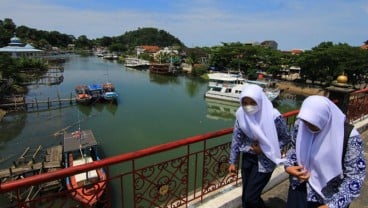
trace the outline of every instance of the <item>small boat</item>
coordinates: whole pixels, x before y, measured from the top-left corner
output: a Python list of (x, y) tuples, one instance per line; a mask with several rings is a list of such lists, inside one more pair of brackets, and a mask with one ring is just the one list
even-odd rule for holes
[(100, 101), (100, 100), (103, 96), (103, 91), (102, 84), (90, 84), (92, 85), (88, 85), (89, 94), (92, 96), (92, 100), (93, 102), (97, 102)]
[(239, 102), (239, 96), (245, 86), (249, 84), (255, 84), (261, 86), (264, 90), (267, 97), (272, 101), (278, 97), (280, 93), (280, 90), (276, 88), (271, 88), (266, 82), (246, 80), (247, 79), (242, 78), (241, 74), (219, 73), (211, 73), (213, 74), (208, 74), (209, 78), (208, 90), (205, 94), (205, 97), (208, 98), (221, 100), (233, 102)]
[(103, 59), (112, 60), (118, 59), (118, 55), (113, 53), (108, 53), (103, 55)]
[(115, 90), (115, 86), (112, 83), (108, 82), (102, 84), (103, 92), (102, 96), (105, 101), (114, 102), (116, 102), (118, 98), (118, 94)]
[[(107, 174), (103, 168), (98, 168), (100, 169), (91, 170), (87, 172), (77, 174), (66, 178), (66, 186), (74, 198), (85, 205), (89, 206), (93, 206), (102, 198), (107, 186)], [(91, 130), (87, 130), (81, 131), (79, 130), (74, 132), (64, 134), (64, 146), (63, 144), (64, 160), (65, 166), (66, 168), (85, 164), (100, 160), (98, 152), (98, 146), (95, 138)]]
[(89, 89), (87, 85), (79, 85), (75, 87), (76, 98), (76, 102), (82, 104), (90, 104), (92, 100), (92, 96), (89, 93)]
[(159, 74), (164, 75), (176, 75), (177, 70), (176, 72), (174, 65), (173, 67), (172, 64), (153, 63), (152, 63), (151, 63), (149, 67), (150, 74), (151, 73)]
[(125, 61), (124, 66), (127, 67), (131, 68), (144, 70), (149, 68), (150, 62), (146, 60), (132, 57), (128, 57), (124, 59), (126, 60)]

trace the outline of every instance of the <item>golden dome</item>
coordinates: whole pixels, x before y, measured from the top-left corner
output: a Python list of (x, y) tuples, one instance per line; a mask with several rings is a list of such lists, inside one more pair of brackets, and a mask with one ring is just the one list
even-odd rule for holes
[(337, 77), (337, 83), (346, 84), (348, 80), (348, 77), (344, 74), (340, 75)]

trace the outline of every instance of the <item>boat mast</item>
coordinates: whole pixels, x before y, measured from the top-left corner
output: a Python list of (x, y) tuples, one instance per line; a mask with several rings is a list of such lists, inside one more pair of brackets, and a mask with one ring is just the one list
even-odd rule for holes
[(81, 143), (82, 135), (80, 127), (80, 114), (78, 110), (78, 135), (79, 145), (79, 149), (82, 159), (84, 159), (84, 156), (82, 150), (82, 145)]

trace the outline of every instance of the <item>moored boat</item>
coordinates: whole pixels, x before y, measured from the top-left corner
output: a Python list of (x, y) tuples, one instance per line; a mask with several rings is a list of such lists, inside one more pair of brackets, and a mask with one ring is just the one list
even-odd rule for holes
[(75, 87), (76, 98), (76, 102), (82, 104), (90, 104), (92, 100), (92, 96), (89, 93), (89, 89), (87, 85), (79, 85)]
[(102, 84), (103, 92), (102, 96), (105, 101), (113, 102), (117, 102), (118, 97), (118, 93), (115, 91), (115, 87), (112, 83), (108, 82)]
[(124, 66), (127, 67), (136, 69), (140, 69), (144, 70), (149, 68), (150, 62), (146, 60), (132, 57), (128, 57), (124, 59), (126, 60), (125, 61)]
[[(106, 189), (107, 184), (106, 180), (107, 178), (107, 174), (103, 168), (98, 168), (100, 169), (91, 170), (87, 172), (80, 173), (66, 178), (66, 186), (74, 198), (85, 205), (94, 206), (102, 197)], [(100, 160), (100, 157), (98, 151), (98, 146), (95, 138), (91, 130), (87, 130), (81, 131), (79, 130), (74, 132), (64, 134), (64, 143), (63, 147), (65, 168), (67, 168), (94, 162)]]
[(151, 63), (149, 67), (149, 68), (150, 73), (152, 73), (164, 75), (176, 75), (177, 71), (176, 71), (174, 66), (171, 65), (173, 64), (159, 63)]
[(209, 79), (208, 90), (205, 94), (205, 97), (215, 99), (233, 102), (239, 102), (239, 96), (245, 86), (249, 84), (256, 84), (262, 87), (264, 91), (268, 98), (272, 101), (277, 98), (280, 93), (280, 90), (276, 88), (272, 88), (268, 86), (265, 82), (260, 82), (248, 80), (244, 79), (240, 74), (220, 73), (213, 73), (208, 75)]
[(103, 91), (102, 84), (90, 84), (92, 85), (88, 85), (89, 94), (92, 96), (92, 101), (94, 102), (99, 102), (103, 95)]

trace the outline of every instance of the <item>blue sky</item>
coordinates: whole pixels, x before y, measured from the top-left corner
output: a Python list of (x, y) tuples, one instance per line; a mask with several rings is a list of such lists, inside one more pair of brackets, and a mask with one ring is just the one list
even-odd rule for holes
[(222, 42), (261, 42), (265, 40), (275, 40), (281, 50), (301, 49), (308, 50), (324, 41), (331, 41), (335, 43), (346, 43), (352, 46), (359, 46), (368, 39), (368, 0), (262, 0), (258, 1), (242, 0), (104, 0), (0, 0), (0, 19), (11, 18), (17, 26), (25, 25), (32, 28), (50, 31), (56, 31), (76, 36), (85, 35), (91, 39), (106, 36), (118, 36), (128, 31), (135, 30), (140, 27), (153, 27), (164, 30), (178, 38), (188, 47), (221, 45)]

